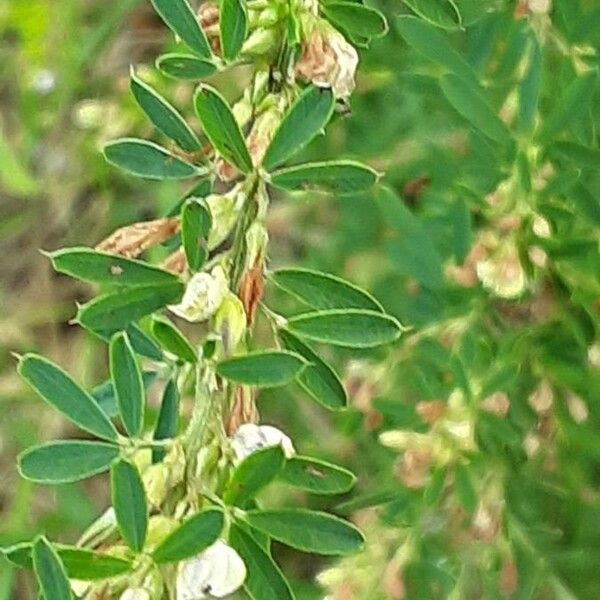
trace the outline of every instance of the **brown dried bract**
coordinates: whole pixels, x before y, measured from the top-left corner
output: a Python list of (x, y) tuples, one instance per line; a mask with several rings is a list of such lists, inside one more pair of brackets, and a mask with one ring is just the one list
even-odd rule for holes
[(186, 256), (182, 247), (177, 250), (168, 256), (161, 264), (161, 268), (178, 275), (184, 273), (187, 269), (188, 266)]
[(235, 400), (225, 427), (226, 432), (228, 436), (232, 436), (239, 428), (242, 424), (249, 423), (257, 423), (259, 420), (259, 416), (252, 390), (246, 387), (237, 387), (235, 394)]
[(147, 249), (161, 243), (174, 236), (179, 230), (180, 225), (177, 218), (164, 218), (151, 221), (137, 223), (120, 228), (96, 246), (96, 250), (126, 257), (127, 258), (134, 258), (138, 256)]
[(238, 295), (244, 307), (247, 318), (248, 326), (252, 326), (255, 318), (256, 312), (262, 298), (264, 290), (264, 278), (262, 265), (256, 265), (244, 275), (240, 284)]

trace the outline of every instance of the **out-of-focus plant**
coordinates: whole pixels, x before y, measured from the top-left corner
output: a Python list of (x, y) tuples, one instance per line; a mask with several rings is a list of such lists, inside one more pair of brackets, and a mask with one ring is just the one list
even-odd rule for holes
[[(596, 598), (600, 585), (596, 566), (600, 557), (598, 458), (600, 406), (599, 316), (600, 312), (600, 151), (598, 147), (599, 100), (600, 10), (594, 1), (530, 0), (488, 2), (404, 0), (406, 13), (390, 21), (391, 37), (404, 48), (401, 59), (380, 54), (372, 58), (391, 69), (386, 78), (372, 79), (363, 110), (377, 98), (397, 107), (403, 118), (390, 118), (378, 131), (376, 121), (370, 121), (370, 139), (383, 141), (371, 152), (385, 165), (389, 187), (374, 192), (381, 212), (370, 223), (371, 240), (353, 260), (355, 265), (367, 264), (376, 245), (389, 261), (363, 277), (376, 287), (386, 308), (416, 330), (409, 332), (384, 366), (359, 361), (347, 376), (365, 427), (390, 451), (386, 458), (371, 451), (382, 466), (389, 460), (396, 484), (367, 488), (339, 508), (359, 514), (368, 541), (366, 552), (323, 572), (319, 578), (332, 599)], [(343, 214), (350, 231), (351, 216)]]
[[(49, 542), (44, 536), (3, 550), (13, 564), (34, 570), (42, 599), (59, 600), (71, 598), (137, 600), (222, 598), (242, 588), (256, 600), (293, 598), (293, 593), (270, 553), (271, 539), (303, 551), (326, 555), (347, 555), (363, 548), (363, 536), (355, 526), (327, 512), (295, 508), (271, 509), (258, 504), (255, 496), (274, 480), (317, 494), (336, 494), (350, 490), (356, 478), (350, 471), (318, 459), (297, 455), (291, 439), (277, 428), (259, 422), (255, 392), (297, 382), (307, 395), (331, 411), (345, 408), (347, 395), (334, 370), (308, 345), (312, 342), (359, 349), (386, 345), (399, 338), (402, 328), (371, 295), (333, 275), (306, 269), (267, 270), (267, 218), (270, 190), (327, 190), (340, 195), (369, 190), (379, 177), (373, 169), (350, 160), (288, 164), (348, 104), (359, 56), (352, 44), (364, 45), (387, 30), (386, 21), (378, 11), (353, 2), (298, 2), (226, 0), (202, 3), (196, 15), (186, 0), (153, 0), (154, 9), (187, 49), (158, 57), (157, 68), (170, 78), (193, 81), (242, 65), (252, 70), (244, 95), (232, 107), (215, 87), (200, 82), (192, 100), (203, 131), (200, 137), (167, 100), (131, 71), (131, 90), (139, 107), (171, 145), (167, 147), (136, 138), (120, 139), (105, 145), (106, 160), (135, 176), (159, 180), (195, 180), (192, 189), (162, 218), (123, 226), (93, 249), (77, 246), (48, 253), (56, 271), (102, 287), (101, 295), (78, 307), (76, 323), (109, 345), (110, 381), (88, 392), (56, 364), (36, 354), (19, 355), (18, 373), (45, 401), (91, 438), (60, 440), (29, 448), (19, 458), (19, 469), (25, 479), (44, 484), (73, 483), (110, 470), (112, 505), (73, 546)], [(288, 319), (275, 312), (262, 301), (266, 279), (306, 308)], [(147, 386), (158, 378), (164, 389), (156, 423), (147, 423)], [(270, 326), (274, 349), (258, 350), (252, 333), (259, 319)], [(167, 252), (160, 267), (140, 259), (143, 252), (160, 247)], [(180, 398), (194, 397), (190, 413)]]

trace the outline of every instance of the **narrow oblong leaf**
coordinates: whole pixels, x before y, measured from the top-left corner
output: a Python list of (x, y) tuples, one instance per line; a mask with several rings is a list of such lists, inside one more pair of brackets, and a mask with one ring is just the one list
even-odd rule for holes
[(369, 294), (356, 286), (340, 278), (330, 274), (303, 268), (284, 268), (271, 273), (270, 278), (276, 285), (309, 306), (316, 309), (349, 308), (358, 308), (371, 310), (379, 312), (384, 312), (378, 301)]
[(40, 535), (33, 544), (32, 553), (33, 567), (38, 581), (41, 592), (46, 599), (59, 600), (73, 600), (72, 590), (64, 567), (56, 551), (44, 537)]
[(202, 148), (199, 139), (176, 109), (150, 86), (138, 78), (132, 70), (130, 82), (131, 91), (140, 107), (159, 131), (177, 143), (180, 148), (187, 152), (193, 152)]
[(28, 542), (20, 542), (7, 547), (0, 547), (0, 552), (4, 557), (7, 560), (17, 567), (22, 568), (29, 569), (33, 567), (31, 553), (32, 543)]
[(130, 561), (105, 554), (76, 547), (59, 545), (56, 549), (70, 578), (88, 581), (111, 578), (127, 572), (131, 569), (133, 565)]
[(156, 62), (156, 66), (159, 70), (170, 78), (184, 80), (199, 80), (214, 74), (217, 70), (217, 66), (210, 60), (198, 58), (192, 55), (188, 55), (176, 53), (169, 53), (159, 56)]
[(531, 131), (535, 123), (541, 86), (542, 66), (542, 53), (540, 45), (535, 35), (531, 36), (529, 54), (529, 62), (527, 70), (519, 85), (519, 99), (518, 128), (521, 133), (527, 133)]
[(229, 543), (239, 554), (247, 568), (247, 575), (244, 585), (245, 590), (252, 600), (294, 600), (294, 595), (279, 567), (264, 549), (254, 540), (250, 534), (236, 524), (232, 524), (229, 535)]
[(355, 309), (335, 309), (304, 314), (292, 318), (287, 321), (286, 328), (298, 336), (319, 342), (346, 347), (363, 348), (368, 348), (390, 343), (396, 340), (401, 334), (402, 328), (399, 322), (391, 316), (374, 311)]
[(285, 457), (281, 446), (273, 446), (254, 452), (244, 459), (236, 468), (226, 488), (223, 498), (227, 504), (233, 504), (242, 505), (249, 500), (255, 497), (257, 493), (277, 477), (285, 461)]
[(99, 407), (91, 395), (81, 388), (66, 372), (50, 361), (36, 354), (27, 354), (21, 358), (17, 370), (20, 375), (45, 401), (80, 428), (101, 438), (116, 442), (118, 435), (116, 429), (108, 418)]
[(49, 443), (29, 448), (19, 455), (18, 464), (21, 475), (26, 479), (40, 483), (51, 484), (72, 483), (92, 476), (107, 471), (112, 463), (119, 455), (119, 447), (107, 443), (78, 440), (68, 440)]
[(154, 561), (158, 564), (177, 562), (196, 555), (214, 543), (220, 535), (225, 523), (223, 511), (216, 508), (209, 508), (190, 517), (182, 523), (180, 527), (165, 538), (152, 554)]
[[(110, 418), (118, 417), (120, 413), (113, 382), (110, 379), (94, 387), (91, 391), (91, 395), (98, 404), (102, 411)], [(155, 381), (158, 373), (155, 371), (143, 371), (142, 376), (143, 384), (146, 391)]]
[[(153, 436), (153, 440), (163, 440), (175, 437), (177, 433), (179, 410), (179, 394), (176, 383), (172, 378), (167, 384), (163, 393), (161, 404)], [(152, 463), (160, 462), (164, 457), (166, 453), (163, 448), (154, 448), (152, 452)]]
[(117, 293), (113, 293), (99, 296), (79, 308), (77, 320), (81, 325), (93, 331), (112, 332), (127, 328), (131, 323), (178, 300), (183, 292), (183, 284), (179, 282), (177, 284), (165, 286), (142, 286)]
[(338, 194), (350, 194), (368, 190), (375, 184), (379, 176), (377, 172), (366, 165), (350, 160), (341, 160), (339, 161), (329, 161), (303, 164), (281, 169), (272, 173), (270, 177), (271, 184), (286, 190), (321, 190)]
[(200, 26), (197, 18), (193, 10), (187, 0), (151, 0), (156, 11), (170, 29), (193, 51), (203, 58), (210, 58), (212, 54), (208, 41), (204, 32)]
[(355, 475), (346, 469), (327, 462), (312, 458), (300, 456), (294, 456), (285, 463), (278, 476), (279, 480), (299, 489), (312, 493), (325, 495), (345, 493), (353, 487), (356, 481)]
[(198, 359), (196, 351), (190, 343), (176, 326), (167, 319), (163, 317), (154, 317), (152, 324), (152, 332), (163, 348), (167, 351), (186, 362), (195, 363)]
[(131, 324), (125, 329), (129, 337), (132, 346), (138, 355), (148, 358), (154, 361), (163, 361), (163, 355), (161, 350), (155, 342), (143, 331), (135, 324)]
[(453, 74), (447, 74), (441, 78), (441, 87), (444, 94), (455, 110), (478, 130), (491, 139), (502, 144), (507, 144), (511, 139), (509, 130), (485, 99), (480, 89), (475, 83), (467, 81)]
[(244, 3), (240, 0), (222, 0), (220, 7), (219, 23), (220, 27), (220, 40), (224, 58), (228, 61), (233, 61), (237, 56), (245, 40), (247, 33), (247, 17)]
[(246, 513), (244, 519), (250, 526), (291, 547), (307, 552), (312, 552), (324, 555), (346, 555), (360, 551), (364, 544), (364, 538), (360, 531), (352, 524), (327, 513), (300, 509), (281, 509), (279, 510), (253, 510)]
[(106, 160), (113, 165), (133, 175), (144, 178), (157, 180), (178, 179), (185, 179), (206, 174), (207, 170), (191, 164), (181, 159), (155, 143), (135, 138), (123, 138), (106, 144), (103, 150)]
[(196, 113), (202, 124), (205, 134), (219, 154), (226, 160), (232, 163), (244, 173), (250, 173), (253, 168), (252, 161), (247, 149), (246, 144), (239, 127), (229, 106), (219, 92), (210, 86), (201, 83), (194, 96), (194, 102)]
[(118, 332), (112, 339), (110, 343), (109, 354), (110, 372), (122, 422), (127, 433), (132, 437), (139, 436), (143, 425), (145, 398), (145, 391), (141, 371), (134, 352), (127, 335), (125, 332)]
[(206, 205), (201, 199), (190, 198), (183, 207), (181, 223), (181, 233), (182, 241), (189, 268), (193, 271), (197, 271), (201, 269), (208, 256), (208, 238), (212, 225), (212, 219), (211, 214)]
[(442, 66), (449, 71), (467, 80), (477, 80), (477, 75), (467, 61), (450, 44), (447, 37), (433, 26), (426, 22), (413, 16), (400, 16), (395, 22), (400, 33), (407, 43), (418, 52), (430, 60)]
[(216, 367), (217, 374), (226, 379), (245, 385), (253, 385), (259, 387), (275, 387), (284, 385), (292, 381), (301, 371), (305, 365), (304, 359), (295, 353), (284, 351), (270, 351), (266, 352), (255, 352), (226, 359), (218, 363)]
[(352, 36), (358, 36), (366, 38), (377, 37), (384, 35), (388, 29), (385, 17), (377, 10), (359, 3), (350, 1), (335, 1), (325, 3), (321, 6), (326, 17), (335, 24), (347, 32)]
[(111, 474), (111, 488), (112, 504), (114, 508), (118, 526), (125, 543), (134, 551), (139, 553), (144, 548), (148, 525), (148, 508), (143, 484), (138, 469), (132, 464), (122, 459), (112, 465)]
[(94, 283), (114, 285), (129, 287), (159, 285), (174, 285), (179, 281), (176, 275), (140, 260), (131, 259), (97, 251), (91, 248), (81, 247), (72, 247), (58, 250), (47, 254), (50, 259), (55, 270), (81, 280)]
[(280, 328), (278, 335), (285, 348), (302, 356), (308, 363), (306, 367), (297, 377), (298, 384), (317, 402), (329, 410), (340, 410), (346, 408), (348, 401), (347, 394), (340, 379), (333, 369), (307, 345), (288, 331)]
[(402, 0), (407, 6), (421, 18), (438, 27), (445, 29), (457, 29), (460, 24), (460, 15), (454, 3), (443, 0)]
[(263, 167), (270, 172), (302, 149), (320, 133), (321, 133), (333, 114), (335, 100), (331, 90), (309, 86), (302, 93), (286, 114), (275, 133), (263, 159)]
[(597, 77), (595, 69), (590, 71), (576, 78), (567, 86), (555, 107), (545, 119), (543, 125), (542, 129), (539, 134), (539, 141), (543, 143), (551, 140), (564, 129), (579, 112), (578, 107), (582, 105), (593, 93), (596, 86)]

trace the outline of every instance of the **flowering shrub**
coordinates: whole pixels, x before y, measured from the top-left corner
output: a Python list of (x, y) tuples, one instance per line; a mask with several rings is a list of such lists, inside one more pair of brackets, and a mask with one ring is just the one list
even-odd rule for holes
[[(193, 186), (166, 217), (123, 227), (94, 248), (61, 249), (48, 255), (56, 271), (101, 286), (102, 294), (78, 308), (76, 323), (108, 343), (111, 380), (99, 391), (87, 392), (57, 365), (34, 353), (19, 357), (18, 373), (46, 402), (93, 439), (55, 441), (28, 449), (18, 458), (22, 477), (44, 484), (74, 482), (110, 470), (112, 507), (86, 531), (76, 546), (52, 544), (43, 536), (4, 550), (9, 560), (22, 567), (34, 567), (42, 597), (48, 600), (71, 598), (137, 600), (223, 598), (243, 587), (251, 598), (284, 600), (294, 595), (270, 553), (271, 538), (307, 552), (341, 556), (361, 550), (364, 539), (357, 527), (328, 513), (301, 509), (268, 509), (255, 502), (256, 494), (274, 480), (317, 494), (337, 494), (352, 488), (355, 475), (341, 467), (298, 454), (290, 438), (274, 427), (260, 423), (255, 391), (297, 381), (309, 397), (333, 411), (346, 407), (346, 393), (333, 369), (308, 345), (312, 342), (367, 349), (396, 341), (402, 328), (369, 294), (332, 275), (301, 269), (267, 270), (267, 214), (271, 187), (286, 190), (322, 189), (344, 194), (370, 189), (379, 177), (370, 167), (348, 160), (289, 165), (290, 159), (310, 142), (346, 104), (353, 89), (358, 56), (349, 40), (363, 44), (386, 31), (386, 21), (377, 11), (352, 2), (277, 2), (224, 0), (218, 5), (205, 1), (196, 15), (186, 0), (153, 0), (154, 9), (187, 49), (158, 57), (157, 68), (171, 78), (193, 81), (242, 64), (252, 67), (251, 83), (232, 107), (213, 86), (200, 82), (192, 100), (203, 131), (200, 137), (167, 100), (131, 71), (131, 90), (136, 102), (170, 146), (133, 138), (120, 139), (105, 145), (106, 160), (133, 175), (151, 179), (193, 180)], [(290, 319), (277, 314), (262, 301), (266, 278), (305, 307)], [(146, 418), (146, 383), (162, 379), (164, 390), (157, 422), (149, 425)], [(256, 349), (251, 333), (259, 318), (272, 326), (272, 349)], [(160, 244), (170, 247), (171, 253), (159, 267), (139, 258), (144, 251)], [(180, 398), (193, 394), (194, 404), (190, 415), (181, 415)]]

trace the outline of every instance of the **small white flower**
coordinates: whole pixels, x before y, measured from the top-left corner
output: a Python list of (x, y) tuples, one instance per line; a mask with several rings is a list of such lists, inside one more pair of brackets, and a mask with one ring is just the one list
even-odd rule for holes
[(150, 600), (150, 595), (148, 591), (142, 588), (127, 588), (120, 597), (120, 600)]
[(218, 541), (197, 556), (181, 563), (179, 568), (176, 586), (177, 594), (177, 600), (202, 600), (206, 598), (222, 598), (230, 595), (242, 586), (246, 577), (246, 568), (244, 562), (235, 550), (219, 539)]
[(527, 283), (525, 273), (521, 264), (516, 246), (511, 244), (503, 247), (490, 258), (477, 263), (476, 268), (477, 275), (482, 284), (497, 296), (504, 298), (515, 298), (522, 294), (525, 289)]
[(236, 458), (236, 463), (240, 462), (253, 453), (259, 450), (269, 447), (281, 446), (286, 458), (290, 458), (296, 454), (295, 449), (290, 438), (277, 428), (266, 425), (258, 425), (250, 423), (246, 423), (239, 427), (231, 440), (231, 446)]
[(190, 322), (200, 322), (209, 319), (219, 308), (228, 291), (227, 279), (223, 270), (220, 266), (216, 266), (210, 274), (205, 272), (196, 273), (188, 283), (180, 303), (176, 305), (172, 305), (168, 306), (169, 310), (178, 316)]

